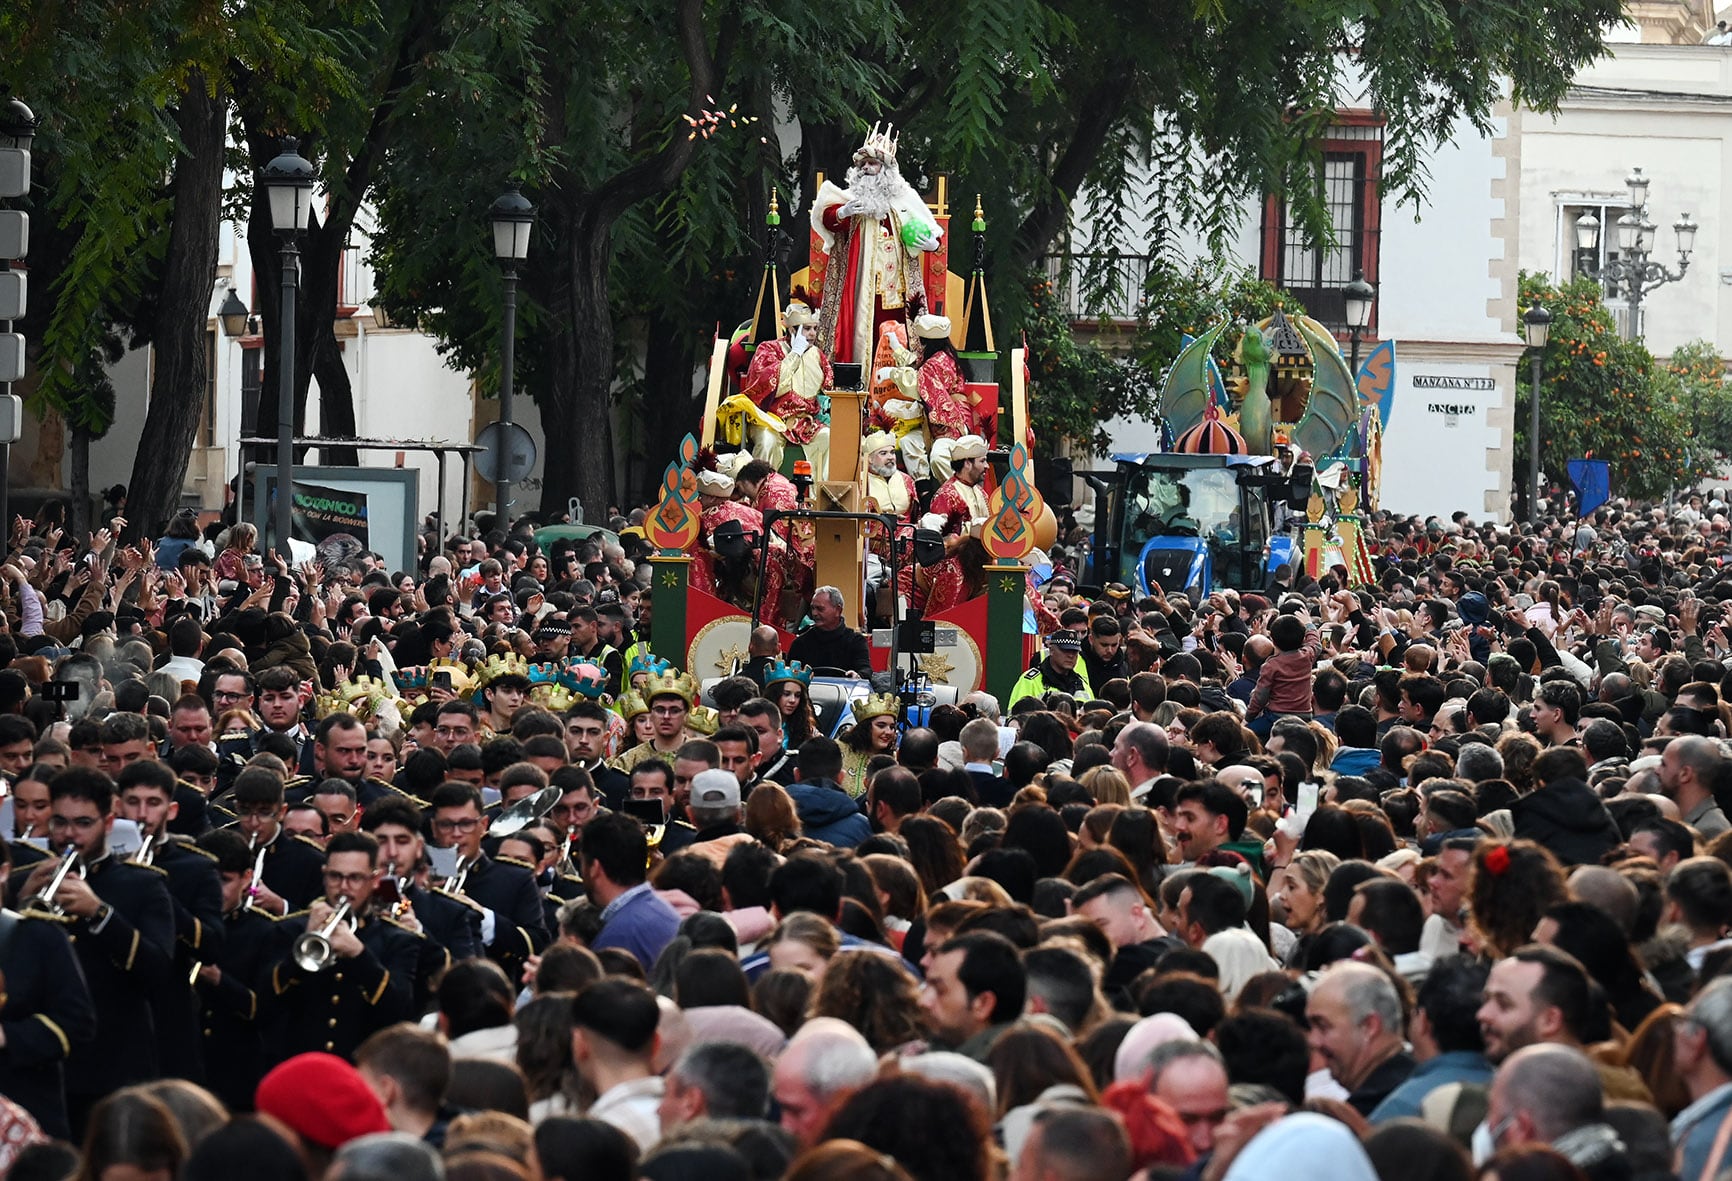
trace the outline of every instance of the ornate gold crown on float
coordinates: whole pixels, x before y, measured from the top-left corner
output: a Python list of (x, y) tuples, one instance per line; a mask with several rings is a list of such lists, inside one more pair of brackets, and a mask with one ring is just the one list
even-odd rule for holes
[(895, 693), (884, 693), (851, 702), (850, 708), (857, 723), (863, 723), (875, 717), (884, 716), (898, 717), (901, 711), (901, 702)]
[(679, 696), (690, 708), (697, 696), (697, 685), (690, 675), (668, 667), (666, 670), (654, 673), (649, 676), (641, 690), (644, 701), (653, 701), (656, 697), (670, 695)]

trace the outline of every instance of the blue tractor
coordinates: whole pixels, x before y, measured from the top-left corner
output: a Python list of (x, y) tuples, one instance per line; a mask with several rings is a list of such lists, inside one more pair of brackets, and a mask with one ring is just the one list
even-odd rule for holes
[(1279, 566), (1294, 562), (1296, 547), (1288, 522), (1303, 520), (1303, 508), (1311, 487), (1312, 469), (1302, 464), (1285, 473), (1270, 456), (1160, 453), (1114, 455), (1114, 471), (1080, 473), (1096, 493), (1095, 535), (1082, 581), (1097, 585), (1119, 581), (1145, 596), (1157, 585), (1165, 595), (1185, 594), (1197, 602), (1220, 589), (1262, 590)]

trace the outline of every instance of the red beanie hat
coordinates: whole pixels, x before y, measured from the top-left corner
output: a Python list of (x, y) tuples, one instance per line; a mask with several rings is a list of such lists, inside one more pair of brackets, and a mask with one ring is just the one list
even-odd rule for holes
[(1102, 1095), (1102, 1105), (1121, 1115), (1131, 1142), (1134, 1164), (1141, 1169), (1154, 1166), (1185, 1167), (1193, 1163), (1195, 1157), (1184, 1122), (1170, 1105), (1150, 1094), (1143, 1083), (1136, 1081), (1114, 1083)]
[(343, 1059), (328, 1053), (303, 1053), (281, 1063), (264, 1076), (256, 1091), (256, 1111), (279, 1119), (307, 1141), (332, 1151), (360, 1136), (392, 1130), (380, 1101), (356, 1069)]

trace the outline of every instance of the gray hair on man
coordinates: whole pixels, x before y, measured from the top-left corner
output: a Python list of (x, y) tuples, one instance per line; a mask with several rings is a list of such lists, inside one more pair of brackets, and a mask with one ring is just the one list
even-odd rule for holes
[(335, 1154), (328, 1176), (333, 1181), (444, 1181), (445, 1173), (443, 1161), (438, 1152), (420, 1138), (401, 1132), (387, 1132), (364, 1135), (346, 1143)]
[(1181, 1060), (1198, 1057), (1207, 1059), (1224, 1066), (1224, 1060), (1218, 1048), (1206, 1041), (1181, 1038), (1164, 1042), (1156, 1047), (1147, 1058), (1148, 1088), (1153, 1093), (1167, 1068)]
[(797, 1031), (783, 1052), (782, 1061), (786, 1064), (791, 1058), (799, 1067), (799, 1075), (814, 1095), (823, 1098), (866, 1085), (876, 1076), (878, 1065), (877, 1057), (870, 1045), (856, 1029), (839, 1019), (819, 1017), (810, 1020)]
[(1456, 776), (1475, 784), (1503, 777), (1505, 768), (1502, 755), (1494, 748), (1487, 744), (1475, 742), (1463, 745), (1456, 759)]
[(694, 1043), (683, 1052), (668, 1072), (669, 1078), (703, 1093), (706, 1114), (713, 1118), (760, 1119), (768, 1109), (771, 1078), (769, 1067), (753, 1050), (741, 1044), (724, 1041)]
[(1713, 980), (1699, 992), (1689, 1006), (1689, 1019), (1705, 1031), (1708, 1051), (1714, 1062), (1723, 1071), (1732, 1074), (1732, 977), (1722, 976)]
[(1506, 1100), (1510, 1111), (1526, 1111), (1538, 1136), (1548, 1143), (1575, 1129), (1602, 1121), (1604, 1113), (1603, 1085), (1594, 1063), (1579, 1049), (1559, 1044), (1542, 1043), (1521, 1048), (1501, 1063), (1494, 1086)]
[(1388, 975), (1372, 965), (1353, 961), (1339, 961), (1328, 968), (1325, 975), (1342, 981), (1342, 997), (1350, 1018), (1356, 1025), (1372, 1015), (1378, 1016), (1383, 1030), (1400, 1035), (1404, 1028), (1403, 1010), (1399, 993)]
[(840, 589), (831, 585), (826, 585), (815, 588), (812, 597), (814, 601), (820, 598), (827, 598), (837, 610), (845, 609), (845, 599)]

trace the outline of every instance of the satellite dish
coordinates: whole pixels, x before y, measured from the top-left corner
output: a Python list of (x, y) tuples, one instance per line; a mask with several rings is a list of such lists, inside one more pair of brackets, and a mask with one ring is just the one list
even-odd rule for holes
[(534, 439), (526, 429), (517, 423), (505, 424), (496, 422), (485, 427), (476, 438), (476, 445), (482, 449), (474, 455), (474, 467), (483, 480), (496, 483), (503, 479), (512, 483), (519, 483), (527, 479), (536, 461), (538, 453)]

